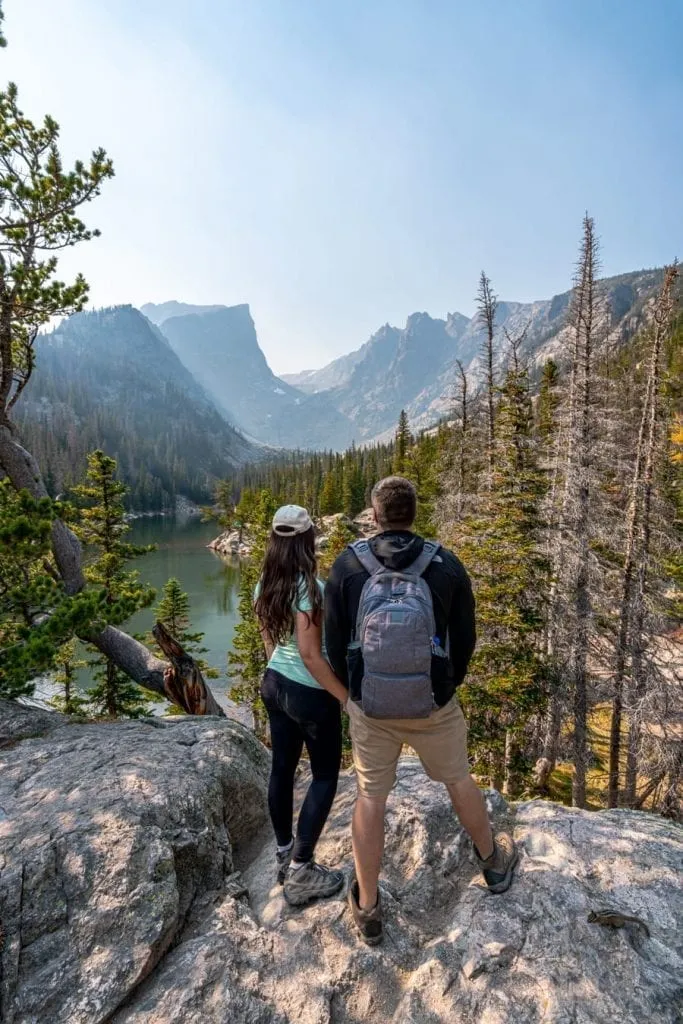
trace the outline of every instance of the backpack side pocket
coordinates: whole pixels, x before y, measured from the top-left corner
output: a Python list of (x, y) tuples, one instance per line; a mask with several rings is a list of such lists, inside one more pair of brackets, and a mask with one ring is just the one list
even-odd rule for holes
[(364, 661), (360, 642), (354, 641), (349, 644), (346, 657), (350, 699), (356, 702), (360, 702), (362, 693), (362, 684), (364, 672)]

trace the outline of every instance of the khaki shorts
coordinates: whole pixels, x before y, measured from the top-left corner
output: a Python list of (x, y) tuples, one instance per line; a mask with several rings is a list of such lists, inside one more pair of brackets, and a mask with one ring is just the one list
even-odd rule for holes
[(397, 762), (404, 744), (410, 746), (418, 755), (430, 779), (447, 784), (460, 782), (469, 775), (467, 751), (467, 726), (456, 695), (445, 706), (433, 712), (428, 718), (414, 719), (376, 719), (367, 717), (359, 706), (351, 701), (347, 703), (354, 762), (360, 794), (369, 797), (387, 797), (395, 782)]

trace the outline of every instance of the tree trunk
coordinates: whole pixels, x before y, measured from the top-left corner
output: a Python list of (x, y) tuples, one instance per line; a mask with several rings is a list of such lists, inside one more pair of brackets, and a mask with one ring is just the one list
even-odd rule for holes
[(635, 796), (631, 806), (636, 809), (641, 809), (650, 796), (654, 793), (657, 788), (661, 783), (665, 775), (664, 770), (652, 778), (645, 787), (640, 795), (636, 799)]
[[(34, 499), (39, 500), (49, 496), (36, 461), (32, 455), (18, 442), (8, 427), (0, 424), (0, 466), (17, 491), (26, 490)], [(84, 588), (85, 582), (82, 570), (82, 555), (80, 542), (61, 520), (54, 520), (52, 528), (52, 547), (58, 570), (63, 581), (67, 594), (74, 595)]]
[[(171, 665), (157, 658), (142, 644), (124, 632), (109, 625), (102, 632), (81, 637), (95, 646), (138, 684), (165, 696), (191, 714), (212, 714), (226, 716), (202, 681), (202, 685), (209, 695), (201, 700), (201, 688), (185, 687), (185, 680), (179, 680), (174, 692), (176, 696), (171, 697), (165, 686), (165, 674), (171, 670)], [(16, 490), (27, 490), (35, 500), (49, 497), (36, 460), (17, 440), (6, 425), (0, 425), (0, 466)], [(61, 520), (55, 520), (52, 529), (52, 547), (56, 564), (67, 593), (74, 596), (86, 585), (82, 569), (82, 552), (80, 542)]]
[(625, 799), (627, 806), (634, 806), (636, 801), (638, 756), (640, 733), (640, 723), (637, 707), (647, 691), (644, 632), (646, 615), (648, 576), (652, 528), (652, 502), (654, 483), (661, 372), (661, 354), (665, 339), (671, 327), (674, 305), (673, 290), (678, 274), (677, 265), (666, 268), (663, 285), (655, 308), (652, 347), (645, 402), (639, 435), (639, 454), (642, 465), (642, 493), (639, 530), (634, 532), (634, 548), (638, 548), (638, 562), (633, 597), (632, 627), (630, 631), (631, 673), (632, 678), (626, 774)]
[(534, 778), (534, 785), (541, 792), (547, 792), (550, 777), (555, 768), (557, 762), (558, 750), (562, 721), (562, 702), (559, 692), (555, 691), (550, 696), (548, 709), (545, 720), (545, 733), (541, 755), (535, 765)]
[(593, 464), (592, 361), (592, 349), (595, 314), (595, 278), (597, 270), (597, 243), (594, 235), (592, 219), (586, 217), (584, 223), (584, 237), (581, 262), (581, 286), (583, 293), (580, 302), (581, 309), (576, 325), (579, 361), (577, 383), (577, 459), (578, 477), (575, 482), (577, 505), (575, 525), (575, 541), (578, 562), (574, 595), (575, 630), (571, 662), (574, 688), (574, 752), (575, 771), (572, 788), (573, 806), (584, 807), (586, 795), (587, 745), (587, 666), (591, 609), (591, 599), (589, 581), (589, 555), (590, 478)]
[(516, 745), (512, 730), (508, 728), (505, 735), (505, 756), (503, 790), (503, 794), (507, 797), (512, 798), (517, 795), (518, 783), (514, 768), (514, 763), (516, 752)]

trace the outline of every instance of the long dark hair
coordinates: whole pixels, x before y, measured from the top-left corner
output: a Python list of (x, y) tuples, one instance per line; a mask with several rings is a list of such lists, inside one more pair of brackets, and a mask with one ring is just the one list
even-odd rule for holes
[(255, 603), (255, 612), (261, 627), (268, 635), (274, 644), (285, 642), (295, 631), (295, 603), (306, 595), (312, 608), (308, 618), (318, 625), (321, 619), (323, 603), (316, 575), (317, 571), (314, 531), (312, 527), (306, 532), (289, 536), (282, 536), (272, 532), (267, 546), (260, 583), (259, 595)]

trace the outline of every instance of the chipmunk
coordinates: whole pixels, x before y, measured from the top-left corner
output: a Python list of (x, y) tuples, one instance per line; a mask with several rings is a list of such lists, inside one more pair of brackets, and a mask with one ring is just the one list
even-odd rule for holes
[(589, 923), (593, 923), (607, 927), (618, 928), (624, 928), (628, 923), (632, 923), (640, 925), (649, 939), (650, 935), (650, 930), (647, 924), (639, 917), (623, 913), (617, 910), (605, 909), (597, 911), (591, 911), (587, 919)]

